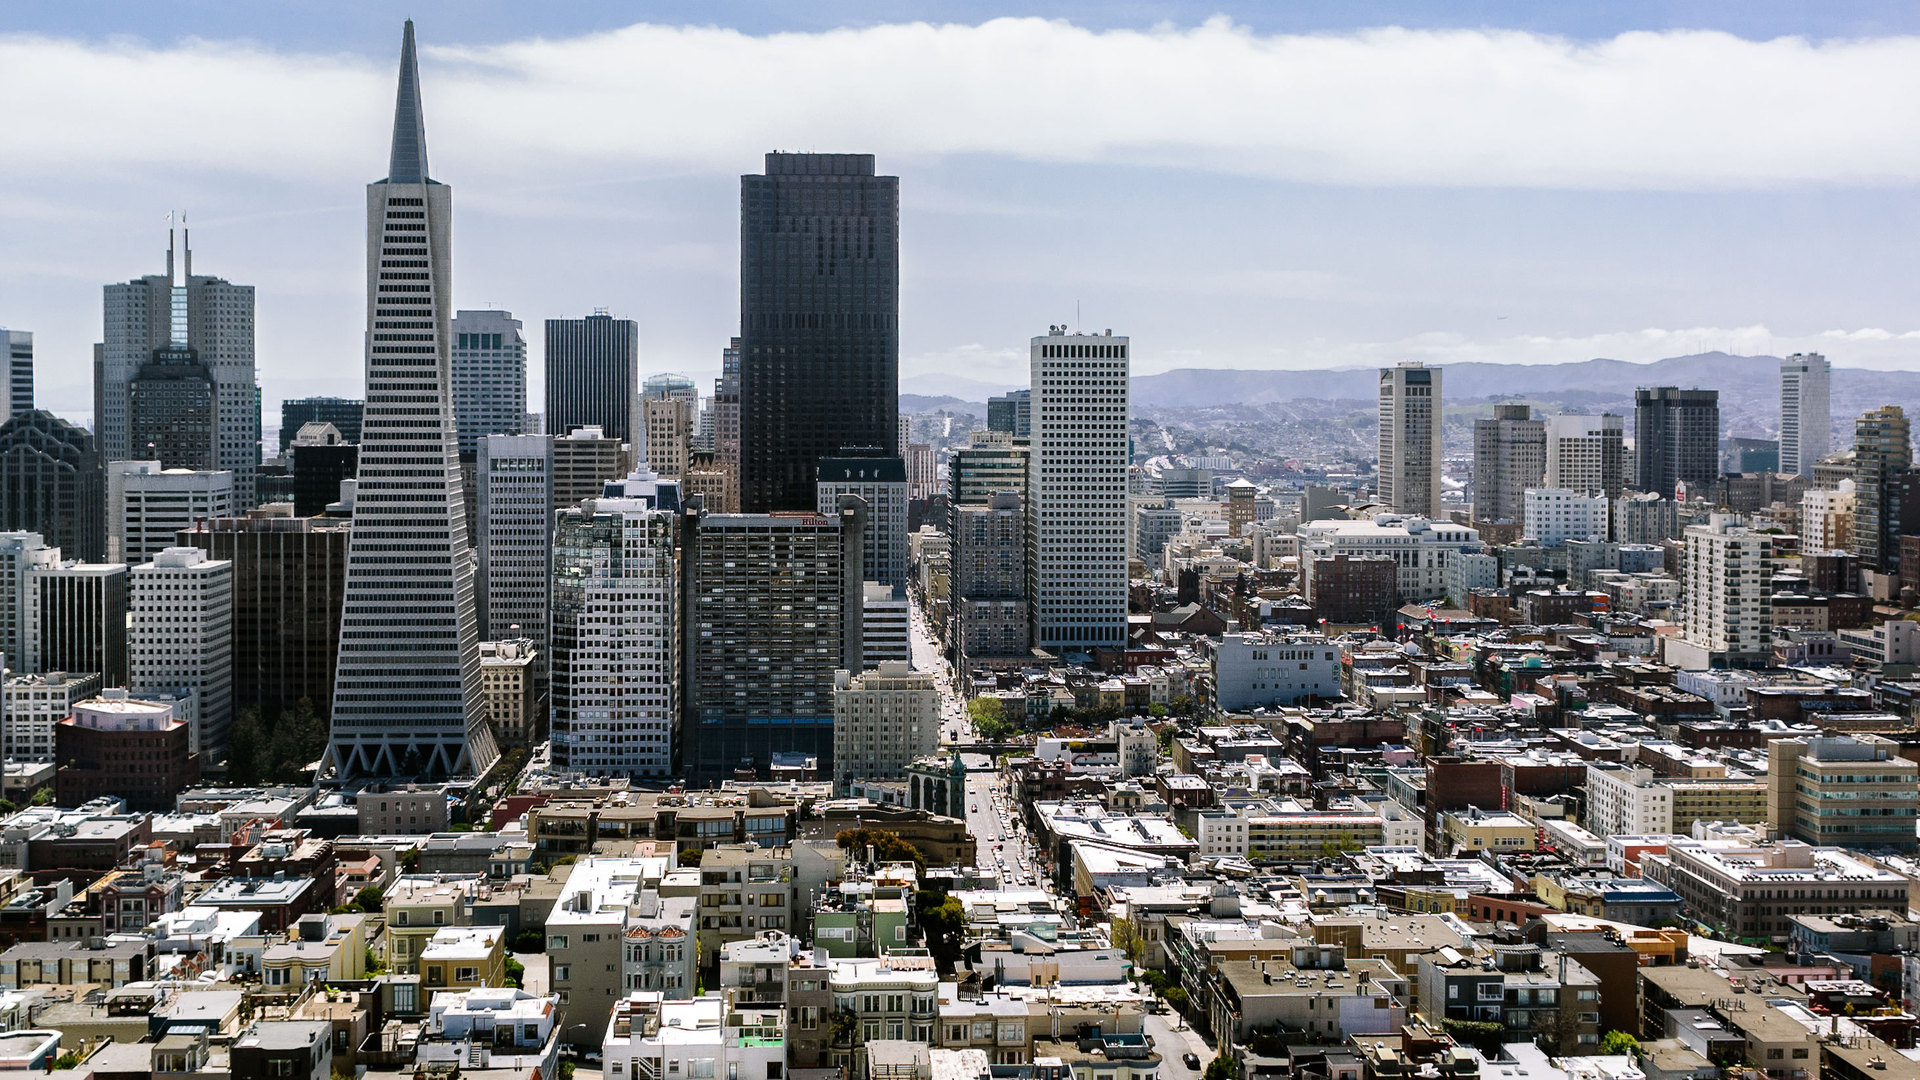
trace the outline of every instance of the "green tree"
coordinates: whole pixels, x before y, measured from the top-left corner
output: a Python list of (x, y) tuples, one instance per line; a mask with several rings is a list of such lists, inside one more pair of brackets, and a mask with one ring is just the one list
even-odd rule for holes
[(53, 789), (49, 787), (43, 787), (36, 791), (31, 800), (32, 806), (51, 806), (55, 800)]
[(1635, 1037), (1625, 1031), (1613, 1030), (1604, 1034), (1599, 1043), (1599, 1052), (1603, 1055), (1638, 1055), (1639, 1043)]
[(229, 728), (228, 743), (228, 780), (234, 784), (249, 785), (259, 781), (259, 759), (263, 749), (264, 737), (259, 711), (254, 705), (241, 707)]
[(854, 856), (864, 858), (866, 848), (871, 844), (876, 859), (881, 862), (912, 862), (923, 871), (927, 863), (924, 856), (913, 844), (901, 839), (897, 834), (880, 828), (864, 827), (856, 829), (843, 830), (835, 836), (836, 844)]
[(678, 855), (678, 864), (682, 867), (699, 867), (703, 856), (703, 849), (696, 848), (682, 851)]
[(506, 961), (506, 980), (508, 986), (521, 989), (524, 985), (525, 965), (510, 957)]
[(1144, 958), (1147, 943), (1143, 935), (1131, 920), (1115, 917), (1111, 924), (1111, 944), (1120, 950), (1137, 969)]
[(1202, 1080), (1237, 1080), (1235, 1071), (1227, 1055), (1221, 1054), (1209, 1061), (1203, 1073)]
[(983, 696), (972, 699), (968, 704), (968, 713), (979, 736), (986, 741), (1000, 741), (1017, 734), (1019, 729), (1010, 721), (1002, 698)]
[(383, 909), (384, 893), (381, 888), (372, 885), (361, 888), (356, 894), (353, 903), (361, 910), (367, 912), (377, 912)]
[(1168, 988), (1163, 995), (1169, 1006), (1175, 1010), (1184, 1014), (1189, 1003), (1189, 996), (1183, 988), (1177, 986)]
[(545, 947), (545, 935), (540, 929), (523, 929), (514, 938), (511, 943), (511, 952), (526, 954), (543, 952)]
[(966, 928), (964, 907), (958, 899), (937, 890), (919, 890), (916, 894), (915, 903), (918, 921), (926, 939), (926, 945), (942, 973), (951, 972), (964, 953)]

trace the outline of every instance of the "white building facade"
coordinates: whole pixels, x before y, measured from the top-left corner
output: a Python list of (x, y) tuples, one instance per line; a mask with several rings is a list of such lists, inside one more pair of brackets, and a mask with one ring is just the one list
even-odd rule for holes
[(1432, 518), (1440, 515), (1442, 456), (1442, 370), (1409, 361), (1393, 368), (1380, 368), (1378, 411), (1378, 478), (1376, 488), (1378, 501), (1398, 513)]
[(1616, 414), (1564, 415), (1549, 417), (1546, 421), (1547, 464), (1543, 487), (1568, 489), (1587, 495), (1603, 494), (1610, 498), (1618, 496), (1625, 484), (1625, 457), (1623, 437), (1623, 418)]
[(1528, 489), (1525, 493), (1523, 536), (1536, 540), (1543, 546), (1559, 546), (1570, 540), (1605, 540), (1608, 534), (1608, 512), (1610, 501), (1605, 495), (1587, 495), (1570, 488), (1549, 487)]
[(849, 780), (901, 777), (913, 761), (938, 750), (940, 706), (938, 689), (931, 674), (913, 672), (905, 663), (889, 660), (858, 676), (846, 671), (836, 672), (834, 694), (834, 782), (839, 789)]
[(1817, 353), (1794, 353), (1780, 361), (1780, 472), (1812, 476), (1813, 466), (1829, 453), (1831, 436), (1830, 395), (1831, 368), (1827, 358)]
[(198, 548), (171, 547), (129, 571), (129, 636), (130, 690), (136, 693), (177, 693), (183, 688), (192, 688), (197, 699), (190, 747), (214, 760), (224, 756), (233, 715), (232, 666), (233, 563), (210, 559)]
[(1223, 711), (1243, 711), (1257, 707), (1289, 705), (1305, 697), (1333, 698), (1340, 696), (1340, 649), (1316, 634), (1293, 637), (1255, 633), (1226, 633), (1214, 653), (1215, 705)]
[(495, 310), (461, 310), (452, 318), (451, 385), (461, 453), (477, 455), (481, 441), (493, 435), (516, 436), (525, 432), (527, 347), (521, 324), (510, 312)]
[(1063, 325), (1030, 342), (1032, 436), (1029, 481), (1028, 591), (1035, 647), (1058, 651), (1124, 647), (1127, 637), (1128, 589), (1128, 505), (1130, 340), (1127, 336), (1068, 334)]
[(548, 593), (551, 579), (552, 497), (552, 441), (545, 435), (487, 435), (480, 440), (476, 465), (476, 527), (478, 538), (477, 620), (487, 641), (527, 636), (544, 651), (548, 632)]
[(244, 509), (236, 501), (233, 473), (221, 470), (162, 469), (160, 461), (114, 461), (107, 464), (107, 560), (135, 565), (152, 560), (158, 553), (177, 544), (177, 533), (213, 519), (237, 516)]
[(1450, 568), (1459, 556), (1485, 553), (1477, 529), (1423, 518), (1381, 513), (1367, 520), (1319, 520), (1299, 526), (1303, 558), (1339, 554), (1356, 555), (1385, 555), (1395, 559), (1399, 598), (1404, 602), (1439, 599), (1447, 595)]

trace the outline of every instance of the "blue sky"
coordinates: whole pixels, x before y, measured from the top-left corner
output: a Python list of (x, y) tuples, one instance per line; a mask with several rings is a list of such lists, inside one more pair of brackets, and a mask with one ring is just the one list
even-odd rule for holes
[[(416, 2), (432, 167), (455, 191), (456, 302), (509, 308), (526, 321), (537, 358), (540, 320), (604, 307), (640, 319), (647, 368), (711, 376), (737, 317), (737, 180), (770, 148), (867, 151), (903, 180), (903, 384), (927, 391), (960, 379), (1020, 383), (1026, 336), (1060, 320), (1132, 333), (1141, 372), (1188, 366), (1309, 367), (1424, 360), (1535, 363), (1603, 355), (1642, 361), (1708, 347), (1758, 353), (1817, 347), (1841, 366), (1911, 367), (1920, 357), (1920, 300), (1915, 299), (1920, 168), (1920, 8), (1910, 4), (910, 4), (526, 4)], [(399, 16), (389, 4), (9, 6), (0, 12), (0, 98), (14, 103), (0, 198), (11, 236), (0, 270), (0, 325), (36, 331), (43, 404), (72, 416), (88, 413), (90, 344), (99, 339), (99, 284), (160, 270), (166, 211), (184, 208), (195, 224), (196, 268), (259, 287), (261, 375), (270, 418), (281, 396), (360, 390), (364, 184), (383, 172)]]

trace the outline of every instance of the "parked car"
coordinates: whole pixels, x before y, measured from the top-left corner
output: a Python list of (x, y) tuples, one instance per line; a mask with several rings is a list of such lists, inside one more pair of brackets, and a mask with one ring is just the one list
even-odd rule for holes
[(1189, 1051), (1182, 1056), (1182, 1061), (1184, 1065), (1190, 1069), (1198, 1070), (1202, 1067), (1198, 1057), (1194, 1052)]

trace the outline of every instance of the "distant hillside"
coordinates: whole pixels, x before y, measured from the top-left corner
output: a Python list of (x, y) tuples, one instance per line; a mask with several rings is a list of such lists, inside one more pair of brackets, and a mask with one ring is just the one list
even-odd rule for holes
[[(1724, 428), (1728, 434), (1773, 434), (1778, 422), (1778, 358), (1710, 352), (1638, 364), (1603, 358), (1556, 365), (1513, 365), (1466, 363), (1445, 365), (1443, 393), (1449, 405), (1510, 396), (1561, 403), (1564, 407), (1613, 411), (1627, 415), (1630, 430), (1633, 390), (1649, 386), (1719, 389)], [(1212, 369), (1183, 369), (1132, 379), (1133, 404), (1139, 409), (1185, 409), (1282, 403), (1302, 399), (1369, 401), (1377, 395), (1377, 368), (1300, 371)], [(1831, 401), (1835, 447), (1848, 443), (1850, 419), (1875, 406), (1920, 400), (1920, 373), (1841, 368), (1834, 370)]]
[(899, 409), (906, 414), (917, 414), (947, 411), (985, 415), (986, 409), (984, 402), (970, 401), (949, 395), (928, 395), (902, 392), (899, 396)]

